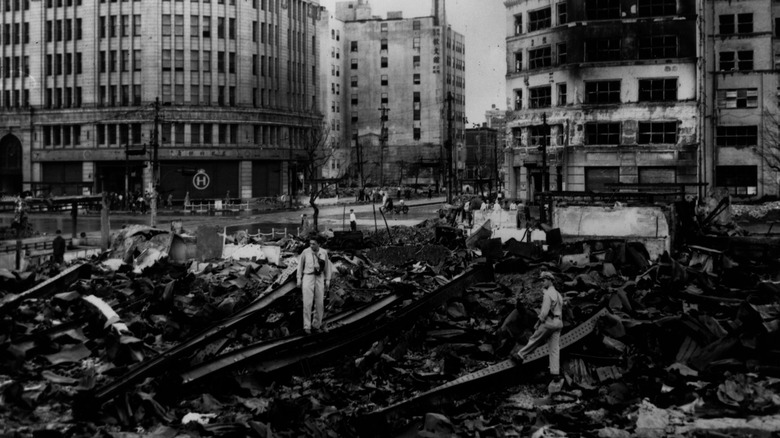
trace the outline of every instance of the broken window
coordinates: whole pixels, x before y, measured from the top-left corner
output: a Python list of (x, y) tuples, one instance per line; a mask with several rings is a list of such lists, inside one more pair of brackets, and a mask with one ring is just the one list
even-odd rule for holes
[(539, 68), (550, 67), (552, 63), (551, 60), (551, 46), (546, 46), (538, 49), (529, 50), (529, 69), (535, 69)]
[(620, 19), (620, 0), (587, 0), (585, 5), (586, 11), (586, 16), (588, 20), (595, 20), (616, 19)]
[(676, 15), (677, 13), (677, 0), (640, 0), (639, 5), (639, 16), (646, 17)]
[(604, 81), (586, 82), (585, 87), (586, 97), (586, 103), (593, 104), (616, 103), (620, 103), (620, 96), (621, 84), (620, 80), (614, 80), (610, 81)]
[(585, 167), (585, 191), (606, 191), (607, 187), (607, 184), (615, 184), (619, 182), (619, 167)]
[(567, 103), (567, 84), (565, 83), (561, 83), (557, 84), (557, 105), (560, 106), (565, 106)]
[(539, 87), (529, 88), (529, 108), (546, 108), (551, 106), (551, 86), (543, 86)]
[(353, 52), (358, 52), (358, 42), (356, 41), (351, 41), (350, 44), (350, 51)]
[(521, 110), (522, 108), (522, 89), (515, 89), (514, 92), (514, 110)]
[(719, 147), (739, 147), (756, 146), (758, 138), (758, 127), (754, 125), (752, 126), (717, 126), (716, 131), (716, 145)]
[(585, 62), (610, 61), (616, 61), (621, 59), (621, 41), (620, 37), (611, 37), (609, 38), (603, 38), (587, 39), (585, 42)]
[(567, 23), (568, 21), (567, 6), (566, 2), (561, 2), (556, 5), (558, 18), (558, 25), (562, 25)]
[(523, 55), (522, 57), (522, 52), (516, 52), (515, 55), (515, 70), (513, 71), (517, 72), (522, 71), (522, 61)]
[(589, 123), (585, 124), (585, 145), (620, 145), (620, 122), (598, 122), (596, 123)]
[(522, 22), (523, 24), (522, 18), (522, 14), (519, 14), (514, 16), (515, 20), (514, 21), (514, 35), (518, 35), (522, 34), (523, 30), (522, 29)]
[(551, 7), (541, 9), (534, 11), (530, 11), (528, 14), (529, 18), (528, 23), (528, 31), (531, 32), (538, 30), (546, 29), (551, 27)]
[(748, 196), (757, 194), (757, 166), (716, 166), (715, 175), (715, 186), (727, 188), (732, 195), (739, 195)]
[(719, 68), (720, 71), (753, 70), (753, 50), (747, 50), (745, 51), (728, 51), (719, 53), (720, 57)]
[(719, 108), (757, 108), (758, 96), (757, 88), (745, 89), (723, 89), (717, 91), (717, 100)]
[(541, 125), (535, 126), (529, 126), (528, 129), (529, 134), (528, 138), (529, 146), (547, 146), (551, 145), (551, 130), (549, 126)]
[(654, 35), (652, 36), (644, 36), (639, 39), (639, 49), (638, 54), (640, 59), (674, 58), (678, 56), (678, 40), (676, 35)]
[(652, 102), (677, 101), (677, 78), (667, 78), (665, 79), (639, 79), (639, 102)]
[(672, 121), (670, 122), (639, 122), (637, 144), (677, 144), (677, 131), (678, 121)]
[(733, 14), (719, 15), (719, 34), (724, 35), (728, 35), (749, 33), (753, 32), (753, 13), (744, 13), (742, 14)]

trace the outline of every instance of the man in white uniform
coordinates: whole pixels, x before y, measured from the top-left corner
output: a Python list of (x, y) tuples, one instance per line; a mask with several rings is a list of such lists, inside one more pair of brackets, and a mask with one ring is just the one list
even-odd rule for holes
[(529, 340), (526, 346), (516, 353), (515, 359), (522, 363), (528, 355), (541, 345), (546, 342), (549, 349), (549, 368), (552, 379), (558, 381), (560, 377), (560, 334), (563, 326), (562, 321), (563, 298), (553, 285), (554, 276), (549, 272), (541, 272), (540, 277), (543, 282), (543, 301), (542, 306), (536, 326), (536, 330)]
[[(303, 327), (306, 334), (310, 334), (313, 329), (316, 333), (322, 331), (322, 322), (324, 314), (324, 292), (329, 289), (332, 275), (332, 265), (329, 260), (327, 251), (321, 248), (315, 239), (311, 239), (309, 248), (305, 249), (300, 256), (297, 273), (297, 285), (302, 289), (303, 301)], [(312, 316), (312, 306), (314, 311)]]

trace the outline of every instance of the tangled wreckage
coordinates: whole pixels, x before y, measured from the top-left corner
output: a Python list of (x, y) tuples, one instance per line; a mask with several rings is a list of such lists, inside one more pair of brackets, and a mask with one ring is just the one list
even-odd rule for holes
[[(548, 229), (543, 243), (482, 225), (469, 238), (430, 219), (417, 227), (398, 227), (355, 240), (336, 235), (329, 248), (336, 271), (326, 303), (327, 332), (305, 336), (301, 328), (301, 298), (295, 287), (296, 257), (306, 242), (290, 236), (268, 236), (207, 227), (188, 236), (137, 227), (126, 227), (103, 257), (77, 262), (60, 272), (45, 264), (28, 273), (4, 272), (0, 302), (0, 436), (225, 436), (292, 437), (407, 436), (432, 437), (591, 436), (595, 437), (738, 436), (775, 436), (780, 428), (780, 294), (778, 243), (769, 237), (736, 236), (733, 227), (714, 222), (710, 213), (684, 219), (650, 207), (639, 215), (633, 206), (594, 206), (559, 205), (553, 214), (559, 228)], [(521, 364), (506, 359), (530, 337), (541, 292), (536, 280), (541, 269), (555, 273), (555, 286), (566, 298), (562, 341), (564, 387), (548, 388), (544, 375), (546, 351), (542, 346)], [(624, 234), (619, 226), (603, 226), (622, 210), (635, 219)], [(604, 237), (587, 230), (594, 220), (610, 231)], [(644, 222), (641, 233), (630, 228)]]

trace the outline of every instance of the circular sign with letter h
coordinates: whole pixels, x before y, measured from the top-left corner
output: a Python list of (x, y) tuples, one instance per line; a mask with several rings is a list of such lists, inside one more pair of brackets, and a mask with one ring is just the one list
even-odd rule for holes
[(210, 178), (207, 174), (204, 169), (198, 169), (198, 172), (193, 176), (192, 183), (195, 188), (199, 190), (204, 190), (209, 186), (210, 182)]

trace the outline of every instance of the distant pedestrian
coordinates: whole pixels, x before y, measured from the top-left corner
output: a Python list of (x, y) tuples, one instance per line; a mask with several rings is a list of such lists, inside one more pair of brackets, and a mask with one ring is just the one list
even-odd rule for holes
[(184, 204), (185, 210), (190, 206), (190, 195), (188, 190), (185, 194), (184, 200)]
[(57, 229), (56, 232), (56, 236), (53, 242), (53, 256), (55, 263), (60, 264), (64, 262), (64, 253), (66, 248), (66, 244), (64, 239), (61, 234), (61, 230)]
[(167, 198), (167, 205), (168, 207), (172, 207), (173, 205), (173, 194), (171, 193), (170, 192)]
[(352, 232), (356, 231), (357, 227), (356, 220), (356, 216), (354, 212), (354, 209), (350, 209), (350, 228)]

